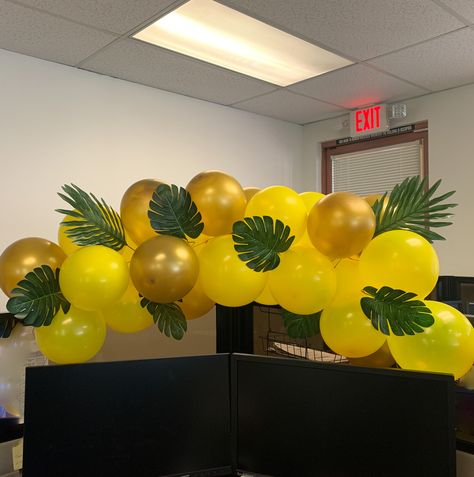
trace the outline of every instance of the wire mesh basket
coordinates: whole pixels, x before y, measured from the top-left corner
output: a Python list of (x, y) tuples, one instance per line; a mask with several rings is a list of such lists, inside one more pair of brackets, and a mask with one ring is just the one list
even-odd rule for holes
[(315, 337), (298, 339), (289, 337), (284, 326), (280, 307), (258, 305), (254, 311), (255, 341), (259, 341), (256, 351), (260, 354), (315, 361), (321, 362), (342, 363), (347, 363), (350, 361), (345, 357), (334, 353), (326, 347), (320, 335), (316, 335)]

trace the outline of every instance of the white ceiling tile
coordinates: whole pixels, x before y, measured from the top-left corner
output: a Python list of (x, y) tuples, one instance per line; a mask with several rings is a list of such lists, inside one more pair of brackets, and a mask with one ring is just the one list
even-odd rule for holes
[(305, 124), (343, 114), (348, 111), (332, 105), (307, 97), (296, 94), (286, 90), (279, 90), (256, 98), (233, 105), (236, 108), (299, 124)]
[(434, 90), (440, 90), (474, 82), (474, 30), (468, 28), (452, 33), (431, 41), (369, 61), (375, 66), (427, 88)]
[(310, 79), (298, 84), (289, 87), (290, 90), (351, 109), (375, 103), (394, 100), (421, 95), (429, 91), (417, 87), (388, 75), (377, 71), (365, 65), (359, 64), (334, 71), (324, 75)]
[(36, 11), (12, 3), (2, 2), (0, 6), (0, 48), (48, 60), (70, 65), (74, 65), (112, 41), (117, 37), (113, 35), (102, 32)]
[(122, 34), (127, 32), (172, 5), (182, 3), (175, 0), (61, 0), (17, 0), (17, 2), (63, 16), (73, 20), (116, 33)]
[(125, 39), (117, 42), (102, 51), (80, 66), (85, 69), (177, 93), (227, 105), (277, 89), (273, 85), (218, 67), (154, 46), (132, 39)]
[(430, 0), (323, 0), (270, 0), (218, 0), (219, 2), (286, 30), (300, 35), (311, 41), (357, 59), (367, 59), (384, 54), (462, 27), (464, 24)]
[(445, 5), (456, 12), (463, 17), (469, 21), (469, 22), (474, 23), (474, 0), (438, 0), (438, 2)]

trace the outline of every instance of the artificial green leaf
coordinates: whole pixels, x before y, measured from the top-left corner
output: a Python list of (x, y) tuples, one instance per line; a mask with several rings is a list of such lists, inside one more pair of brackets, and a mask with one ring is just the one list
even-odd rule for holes
[(187, 330), (187, 322), (181, 308), (175, 303), (162, 304), (153, 302), (143, 297), (142, 298), (140, 303), (142, 307), (147, 309), (152, 316), (155, 323), (158, 327), (160, 331), (168, 337), (172, 337), (177, 340), (181, 340)]
[(33, 326), (37, 327), (50, 325), (54, 317), (61, 308), (65, 314), (69, 311), (70, 304), (61, 293), (59, 285), (59, 268), (54, 272), (48, 265), (42, 265), (26, 275), (24, 279), (19, 282), (12, 292), (12, 296), (7, 303), (7, 310), (21, 320), (25, 326)]
[(56, 211), (67, 216), (61, 223), (66, 227), (65, 234), (76, 244), (81, 246), (102, 245), (118, 251), (127, 245), (124, 228), (119, 214), (102, 200), (97, 199), (93, 194), (88, 194), (77, 186), (73, 184), (70, 186), (65, 184), (62, 188), (65, 194), (59, 193), (57, 194), (74, 208), (72, 210), (56, 209)]
[(14, 316), (14, 315), (7, 313), (4, 313), (0, 314), (0, 338), (8, 338), (15, 327), (17, 325), (18, 321)]
[(384, 202), (389, 193), (386, 193), (374, 203), (373, 208), (376, 218), (376, 228), (374, 236), (393, 230), (408, 230), (419, 234), (431, 242), (445, 238), (428, 228), (435, 228), (444, 227), (452, 224), (452, 222), (439, 220), (450, 218), (453, 213), (445, 211), (458, 205), (453, 203), (444, 204), (440, 203), (453, 195), (456, 191), (451, 191), (440, 196), (433, 197), (442, 180), (437, 181), (433, 186), (427, 189), (427, 178), (421, 180), (420, 175), (405, 179), (402, 183), (396, 185), (389, 196), (384, 210)]
[(290, 227), (285, 225), (279, 219), (274, 223), (273, 218), (266, 216), (245, 217), (244, 220), (233, 223), (233, 235), (234, 247), (237, 252), (240, 259), (245, 262), (248, 267), (256, 272), (273, 270), (278, 267), (280, 260), (279, 254), (288, 250), (293, 242), (295, 237), (290, 235), (291, 232)]
[(373, 327), (386, 335), (390, 335), (390, 331), (397, 336), (412, 335), (423, 332), (425, 328), (432, 326), (434, 322), (432, 314), (428, 307), (421, 300), (413, 300), (417, 294), (385, 286), (377, 290), (376, 288), (368, 286), (363, 289), (364, 293), (370, 296), (361, 298), (360, 304), (363, 311), (367, 318), (371, 320)]
[(286, 310), (282, 310), (282, 317), (284, 325), (290, 338), (309, 338), (319, 333), (319, 324), (322, 311), (317, 312), (309, 315), (303, 315), (295, 314)]
[(150, 220), (151, 227), (158, 233), (162, 235), (169, 235), (184, 239), (187, 237), (196, 238), (200, 235), (205, 225), (201, 221), (201, 215), (198, 210), (196, 205), (192, 200), (190, 193), (185, 189), (181, 187), (178, 189), (177, 185), (160, 184), (154, 192), (151, 200), (149, 206), (148, 216)]

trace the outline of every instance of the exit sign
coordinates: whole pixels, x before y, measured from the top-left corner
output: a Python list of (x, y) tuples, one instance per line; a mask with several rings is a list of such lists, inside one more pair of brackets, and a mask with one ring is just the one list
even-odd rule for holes
[(350, 112), (350, 121), (351, 137), (363, 136), (386, 131), (388, 128), (387, 112), (386, 105), (380, 104)]

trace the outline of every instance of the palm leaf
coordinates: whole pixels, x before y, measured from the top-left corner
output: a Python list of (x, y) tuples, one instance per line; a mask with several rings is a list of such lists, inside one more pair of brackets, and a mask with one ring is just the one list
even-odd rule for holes
[(61, 223), (66, 227), (65, 232), (70, 239), (76, 244), (81, 246), (102, 245), (118, 251), (127, 245), (124, 228), (119, 214), (102, 200), (97, 199), (93, 194), (88, 194), (77, 186), (73, 184), (70, 186), (65, 184), (62, 188), (65, 193), (58, 193), (58, 195), (74, 208), (73, 210), (55, 209), (68, 217)]
[(153, 302), (143, 297), (142, 298), (140, 303), (142, 307), (147, 309), (152, 316), (155, 323), (158, 327), (160, 331), (168, 337), (172, 337), (177, 340), (181, 340), (187, 330), (187, 322), (181, 308), (175, 303), (162, 304)]
[(427, 189), (427, 178), (422, 179), (418, 176), (405, 179), (402, 183), (396, 185), (389, 197), (384, 211), (384, 202), (388, 194), (386, 193), (374, 203), (373, 208), (376, 218), (376, 228), (374, 237), (382, 233), (393, 230), (409, 230), (422, 236), (431, 242), (438, 240), (444, 240), (443, 236), (429, 229), (443, 227), (453, 224), (452, 222), (441, 220), (452, 217), (452, 213), (445, 211), (458, 205), (453, 203), (442, 204), (442, 202), (453, 195), (455, 191), (448, 192), (440, 196), (433, 197), (442, 180), (437, 181), (433, 186)]
[(240, 259), (245, 262), (248, 267), (256, 272), (273, 270), (278, 267), (280, 261), (279, 254), (288, 250), (293, 242), (295, 237), (290, 235), (291, 232), (290, 227), (285, 225), (279, 220), (274, 223), (273, 218), (266, 216), (261, 217), (257, 216), (243, 218), (244, 220), (233, 223), (233, 233), (234, 247), (237, 252)]
[(177, 185), (160, 184), (154, 192), (151, 200), (149, 206), (148, 216), (150, 220), (151, 227), (158, 233), (164, 235), (169, 235), (184, 239), (187, 237), (196, 238), (200, 235), (205, 225), (201, 221), (201, 215), (198, 210), (196, 205), (192, 200), (190, 193), (185, 189), (181, 187), (178, 189)]
[(17, 325), (18, 321), (12, 314), (8, 313), (3, 313), (1, 314), (0, 315), (0, 338), (8, 338), (15, 327)]
[(33, 326), (37, 327), (50, 325), (54, 317), (62, 307), (63, 313), (67, 313), (70, 307), (70, 303), (65, 299), (60, 290), (59, 283), (59, 268), (54, 272), (48, 265), (42, 265), (26, 275), (24, 279), (19, 282), (12, 292), (12, 296), (7, 303), (7, 310), (21, 320), (25, 326)]
[(282, 310), (282, 316), (284, 325), (287, 330), (287, 333), (290, 338), (298, 339), (303, 338), (308, 338), (318, 334), (320, 330), (319, 325), (322, 311), (308, 315), (301, 315), (295, 314), (286, 310)]
[(435, 321), (428, 307), (421, 300), (413, 300), (416, 294), (397, 289), (390, 288), (385, 286), (377, 290), (376, 288), (368, 286), (364, 288), (363, 292), (370, 296), (361, 298), (361, 307), (364, 313), (371, 321), (374, 328), (389, 336), (391, 331), (396, 336), (412, 335), (423, 332), (425, 328), (432, 326)]

